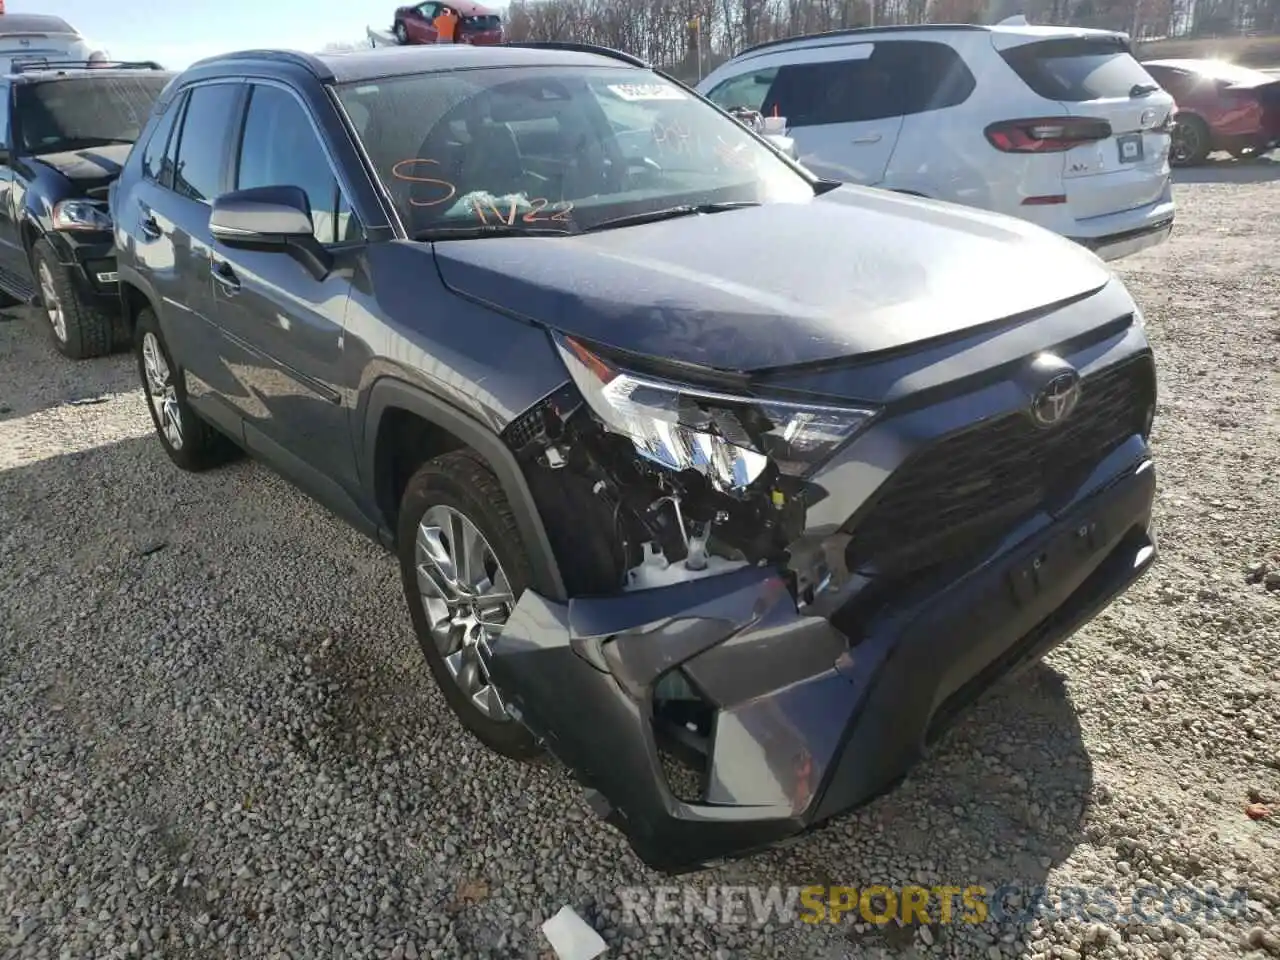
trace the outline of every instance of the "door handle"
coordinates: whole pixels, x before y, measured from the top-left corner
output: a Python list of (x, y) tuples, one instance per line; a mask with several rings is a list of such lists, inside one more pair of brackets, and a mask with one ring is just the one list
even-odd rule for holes
[(144, 236), (151, 240), (155, 240), (161, 238), (162, 232), (151, 210), (143, 204), (139, 204), (139, 208), (141, 212), (140, 229)]
[(211, 261), (211, 273), (213, 277), (223, 288), (228, 295), (233, 295), (239, 291), (242, 284), (227, 261)]
[(851, 142), (854, 144), (869, 144), (879, 142), (882, 138), (881, 134), (878, 133), (854, 138)]

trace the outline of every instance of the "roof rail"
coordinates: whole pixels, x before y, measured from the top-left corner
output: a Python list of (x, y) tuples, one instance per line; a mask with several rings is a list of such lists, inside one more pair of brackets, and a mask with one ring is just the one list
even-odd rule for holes
[(85, 69), (135, 69), (164, 70), (165, 68), (155, 61), (118, 61), (96, 60), (77, 60), (55, 61), (35, 60), (28, 62), (11, 65), (10, 72), (15, 73)]
[(652, 66), (645, 61), (631, 54), (608, 47), (593, 44), (567, 41), (507, 41), (503, 45), (509, 47), (542, 49), (589, 53), (598, 55), (621, 61), (632, 66), (648, 69)]
[(274, 61), (280, 63), (286, 63), (301, 67), (311, 73), (322, 82), (332, 82), (335, 78), (333, 71), (315, 55), (293, 50), (279, 49), (248, 49), (219, 54), (204, 58), (190, 65), (189, 69), (244, 59)]
[(731, 59), (735, 60), (759, 51), (789, 44), (821, 40), (848, 38), (898, 31), (922, 32), (959, 30), (980, 32), (989, 30), (988, 26), (972, 24), (940, 24), (888, 25), (884, 26), (848, 28), (781, 38), (757, 44), (738, 53)]

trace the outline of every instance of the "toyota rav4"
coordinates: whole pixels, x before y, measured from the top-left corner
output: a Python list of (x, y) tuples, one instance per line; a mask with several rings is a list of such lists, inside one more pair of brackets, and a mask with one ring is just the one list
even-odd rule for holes
[(754, 131), (681, 85), (619, 53), (559, 45), (389, 49), (320, 57), (257, 50), (198, 62), (167, 88), (113, 192), (121, 288), (159, 441), (178, 467), (201, 470), (244, 448), (398, 555), (411, 622), (445, 699), (475, 737), (513, 759), (550, 751), (587, 787), (593, 805), (652, 867), (677, 872), (785, 840), (888, 789), (975, 696), (1070, 636), (1152, 564), (1154, 366), (1139, 308), (1097, 255), (1030, 223), (965, 207), (814, 179)]

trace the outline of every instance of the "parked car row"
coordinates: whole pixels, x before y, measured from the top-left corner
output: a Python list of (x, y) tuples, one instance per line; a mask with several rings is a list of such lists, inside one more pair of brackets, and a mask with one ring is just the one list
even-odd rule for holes
[[(176, 74), (122, 66), (24, 72), (3, 81), (8, 106), (6, 285), (16, 297), (33, 295), (37, 277), (54, 341), (71, 356), (105, 348), (98, 316), (65, 305), (115, 286), (112, 323), (134, 351), (158, 441), (176, 466), (194, 472), (214, 467), (245, 450), (396, 554), (413, 627), (446, 702), (474, 737), (508, 757), (556, 756), (589, 790), (593, 805), (645, 862), (678, 872), (785, 840), (891, 788), (951, 720), (995, 681), (1035, 661), (1094, 615), (1150, 568), (1156, 378), (1141, 313), (1121, 283), (1092, 252), (1022, 219), (819, 177), (743, 122), (627, 55), (565, 44), (404, 48), (315, 56), (275, 51), (225, 54)], [(1155, 195), (1168, 136), (1142, 117), (1160, 92), (1087, 88), (1116, 129), (1055, 154), (1090, 168), (1037, 187), (1068, 196), (1074, 223), (1118, 215), (1070, 181), (1095, 179), (1132, 204), (1152, 170)], [(1056, 148), (1083, 131), (995, 123), (1039, 115), (1067, 127), (1069, 111), (1035, 90), (982, 119), (985, 137), (955, 143), (1021, 161), (1030, 141)], [(947, 38), (940, 80), (959, 111), (984, 30), (914, 33)], [(758, 107), (804, 110), (776, 54), (844, 57), (845, 39), (825, 51), (776, 47), (750, 76), (777, 68)], [(1013, 34), (1006, 53), (1033, 78), (1043, 57)], [(876, 41), (864, 61), (896, 70), (907, 51)], [(913, 112), (867, 121), (887, 124), (886, 138), (916, 134)], [(1089, 53), (1128, 79), (1134, 69), (1110, 46)]]

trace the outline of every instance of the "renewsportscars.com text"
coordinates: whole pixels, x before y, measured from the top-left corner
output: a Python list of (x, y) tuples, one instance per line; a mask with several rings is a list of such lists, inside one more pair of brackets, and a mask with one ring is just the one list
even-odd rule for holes
[(1036, 918), (1097, 923), (1158, 923), (1165, 918), (1180, 923), (1243, 915), (1250, 899), (1246, 890), (1223, 891), (1185, 887), (1139, 886), (1123, 893), (1114, 887), (1028, 887), (1012, 884), (997, 886), (973, 884), (960, 886), (863, 886), (819, 885), (797, 886), (628, 887), (618, 890), (626, 923), (642, 926), (705, 923), (755, 926), (796, 923), (949, 924), (1026, 923)]

